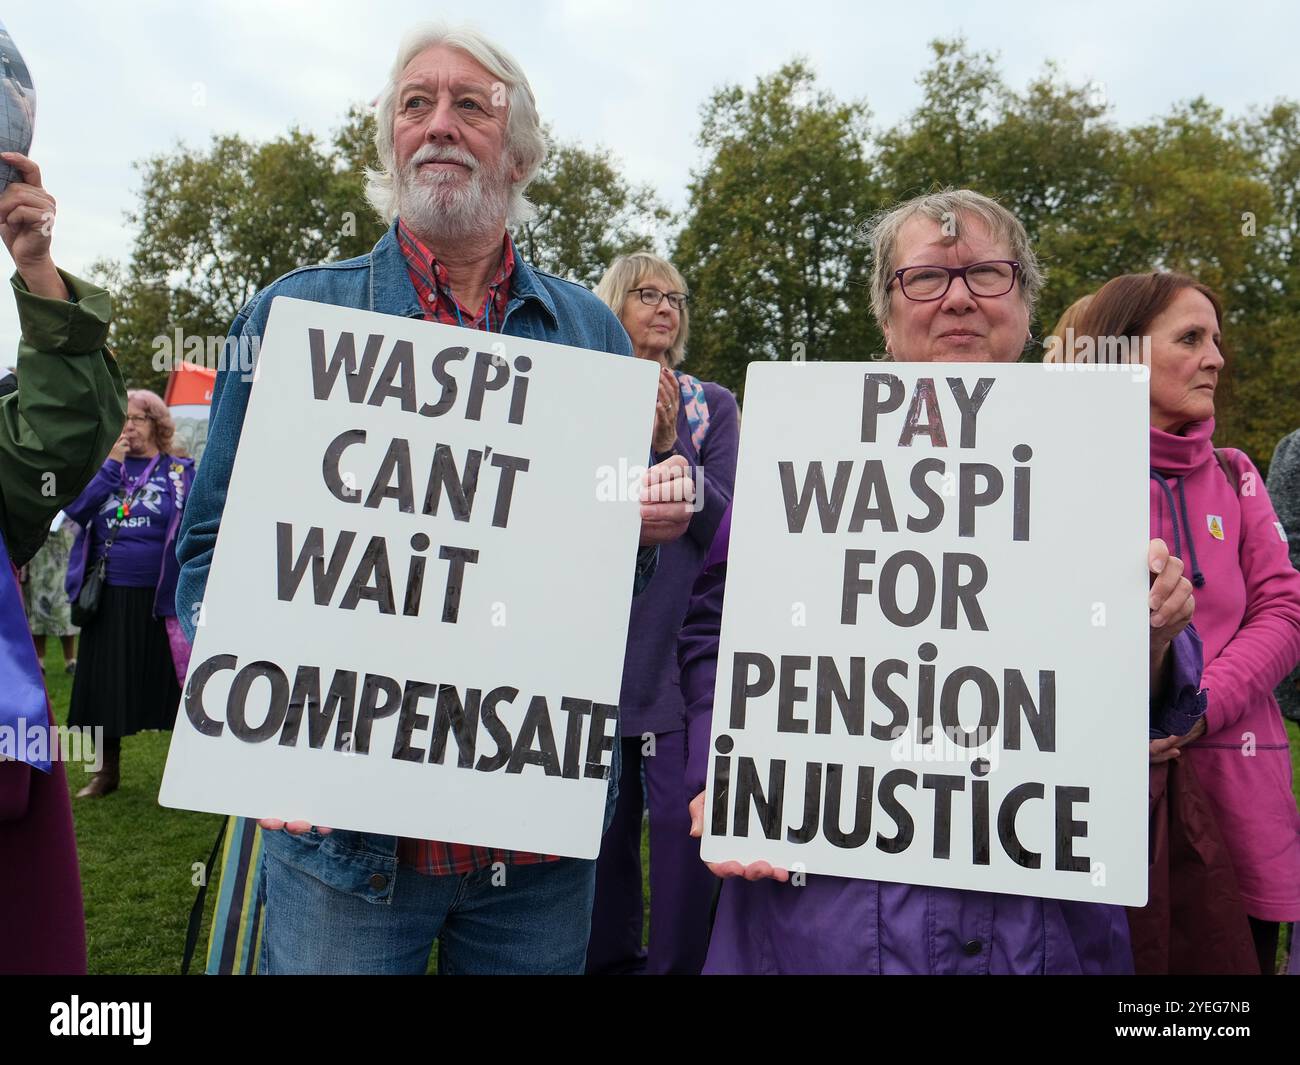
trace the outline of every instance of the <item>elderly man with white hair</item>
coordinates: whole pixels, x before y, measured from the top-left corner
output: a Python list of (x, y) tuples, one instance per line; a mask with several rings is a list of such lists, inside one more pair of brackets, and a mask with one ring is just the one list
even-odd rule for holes
[[(532, 268), (520, 259), (507, 231), (532, 211), (523, 193), (545, 158), (546, 146), (529, 83), (513, 59), (476, 31), (431, 25), (407, 34), (377, 108), (376, 143), (382, 169), (369, 175), (368, 199), (392, 226), (368, 256), (294, 271), (253, 296), (230, 328), (242, 346), (262, 336), (273, 296), (282, 295), (632, 356), (630, 340), (611, 310), (586, 289)], [(336, 830), (267, 818), (262, 972), (423, 973), (435, 940), (439, 940), (439, 971), (451, 973), (582, 972), (594, 889), (594, 862)], [(193, 638), (193, 606), (202, 599), (251, 386), (239, 373), (223, 372), (216, 381), (207, 449), (182, 529), (177, 607)], [(683, 534), (692, 508), (681, 499), (687, 464), (678, 456), (649, 470), (635, 585), (639, 591), (653, 571), (657, 546)], [(502, 887), (494, 873), (501, 862), (511, 867)], [(606, 822), (615, 797), (611, 783)]]

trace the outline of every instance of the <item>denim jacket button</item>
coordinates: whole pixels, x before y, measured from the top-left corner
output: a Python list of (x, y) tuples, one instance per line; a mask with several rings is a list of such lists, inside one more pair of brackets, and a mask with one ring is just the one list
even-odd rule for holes
[(965, 954), (971, 956), (978, 955), (982, 949), (982, 945), (980, 941), (976, 940), (971, 940), (963, 944), (962, 950)]
[(372, 889), (377, 892), (381, 892), (388, 886), (388, 879), (384, 874), (376, 873), (369, 877), (369, 884)]

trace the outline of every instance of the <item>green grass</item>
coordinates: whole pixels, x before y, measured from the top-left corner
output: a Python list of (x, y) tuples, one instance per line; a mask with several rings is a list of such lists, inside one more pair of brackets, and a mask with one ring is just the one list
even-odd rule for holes
[(1290, 747), (1290, 753), (1292, 765), (1293, 791), (1297, 794), (1297, 805), (1300, 809), (1300, 723), (1288, 719), (1285, 723), (1288, 732)]
[[(179, 973), (188, 918), (195, 895), (195, 863), (206, 863), (221, 817), (164, 809), (156, 803), (171, 733), (145, 733), (123, 740), (121, 788), (114, 794), (99, 800), (72, 800), (86, 913), (89, 972), (134, 974)], [(71, 689), (58, 640), (50, 639), (46, 659), (48, 689), (58, 722), (65, 723)], [(1294, 784), (1300, 785), (1300, 726), (1288, 721)], [(645, 935), (650, 927), (648, 838), (643, 829), (642, 856), (646, 910)], [(66, 767), (70, 791), (75, 794), (90, 778), (80, 765), (70, 762)], [(202, 972), (207, 939), (206, 914), (193, 970)]]
[[(103, 799), (72, 799), (86, 916), (88, 963), (90, 973), (179, 973), (190, 909), (196, 894), (194, 863), (206, 863), (221, 820), (220, 816), (167, 810), (156, 803), (170, 739), (170, 733), (148, 732), (124, 739), (120, 790)], [(47, 684), (57, 721), (65, 723), (72, 686), (58, 641), (50, 639), (46, 653)], [(89, 779), (89, 772), (79, 763), (65, 765), (70, 793), (75, 794)], [(197, 953), (197, 969), (201, 972), (208, 929), (205, 921)]]
[[(167, 809), (156, 803), (171, 733), (147, 732), (123, 740), (121, 784), (118, 791), (102, 799), (72, 799), (86, 916), (88, 967), (91, 974), (179, 974), (190, 911), (196, 894), (196, 864), (206, 863), (222, 817)], [(72, 683), (65, 671), (60, 641), (49, 639), (46, 653), (47, 685), (57, 722), (66, 723)], [(215, 881), (210, 891), (191, 972), (203, 972)], [(80, 763), (65, 764), (70, 794), (75, 795), (91, 777)], [(643, 832), (642, 855), (648, 900), (648, 840)], [(430, 961), (431, 973), (436, 965), (436, 946)]]

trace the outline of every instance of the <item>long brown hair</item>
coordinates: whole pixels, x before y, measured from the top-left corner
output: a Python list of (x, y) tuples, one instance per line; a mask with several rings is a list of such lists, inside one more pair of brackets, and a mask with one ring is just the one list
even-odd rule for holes
[[(1213, 307), (1221, 331), (1223, 315), (1221, 300), (1212, 289), (1187, 275), (1174, 272), (1153, 271), (1149, 273), (1124, 275), (1111, 279), (1097, 291), (1075, 324), (1076, 336), (1088, 336), (1093, 338), (1146, 336), (1154, 320), (1171, 304), (1181, 291), (1190, 288), (1205, 296)], [(1227, 353), (1222, 343), (1218, 347), (1226, 359)]]

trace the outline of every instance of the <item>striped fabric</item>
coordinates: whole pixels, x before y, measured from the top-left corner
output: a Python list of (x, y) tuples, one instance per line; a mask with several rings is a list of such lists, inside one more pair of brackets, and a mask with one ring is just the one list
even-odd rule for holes
[(221, 876), (211, 927), (205, 972), (210, 975), (244, 975), (256, 973), (260, 951), (262, 924), (262, 908), (259, 893), (263, 855), (261, 831), (254, 819), (231, 817), (228, 822), (221, 858)]

